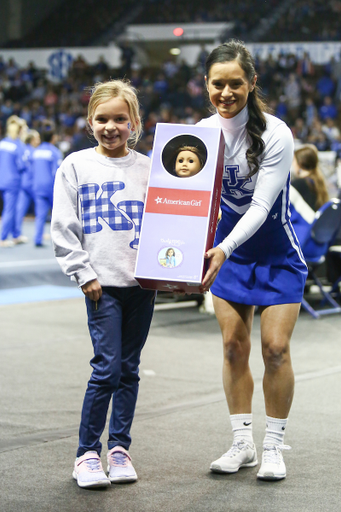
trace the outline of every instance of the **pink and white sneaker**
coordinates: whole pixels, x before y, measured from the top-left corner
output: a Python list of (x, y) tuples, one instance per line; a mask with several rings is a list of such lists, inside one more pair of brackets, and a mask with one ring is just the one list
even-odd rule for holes
[(76, 480), (78, 485), (83, 488), (104, 487), (111, 486), (110, 481), (104, 472), (99, 455), (96, 451), (87, 451), (83, 456), (76, 458), (75, 462), (74, 469), (72, 476)]
[(135, 482), (138, 478), (134, 468), (131, 462), (131, 458), (127, 450), (120, 446), (116, 446), (109, 451), (107, 455), (109, 477), (110, 483), (126, 483)]

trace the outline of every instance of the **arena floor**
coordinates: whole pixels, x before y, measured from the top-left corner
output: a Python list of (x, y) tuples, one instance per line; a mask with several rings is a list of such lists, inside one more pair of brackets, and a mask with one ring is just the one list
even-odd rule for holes
[[(340, 508), (340, 476), (339, 457), (341, 414), (341, 314), (314, 320), (305, 312), (301, 313), (292, 339), (292, 355), (296, 377), (296, 389), (285, 441), (293, 450), (284, 453), (288, 478), (279, 482), (263, 482), (256, 479), (257, 468), (242, 469), (235, 475), (216, 475), (209, 472), (209, 463), (226, 451), (231, 442), (231, 434), (221, 381), (221, 337), (215, 317), (192, 307), (156, 311), (148, 341), (142, 355), (140, 393), (132, 431), (133, 443), (130, 451), (139, 477), (138, 483), (128, 485), (113, 485), (107, 490), (81, 490), (71, 476), (77, 444), (77, 435), (81, 404), (90, 370), (91, 345), (87, 331), (85, 308), (80, 292), (61, 273), (53, 257), (50, 241), (45, 247), (37, 250), (31, 243), (9, 249), (0, 249), (0, 379), (1, 401), (0, 426), (0, 512), (247, 512), (338, 512)], [(264, 409), (261, 383), (263, 370), (260, 352), (259, 317), (256, 313), (253, 331), (251, 365), (255, 381), (254, 408), (254, 435), (260, 457), (264, 428)], [(32, 237), (33, 222), (25, 222), (25, 233)]]

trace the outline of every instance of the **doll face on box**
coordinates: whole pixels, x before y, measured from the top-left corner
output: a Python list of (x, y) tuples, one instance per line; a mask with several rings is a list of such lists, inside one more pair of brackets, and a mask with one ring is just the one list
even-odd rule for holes
[(175, 171), (177, 176), (182, 177), (190, 177), (196, 175), (202, 169), (201, 163), (198, 156), (193, 152), (189, 150), (183, 150), (178, 153), (175, 164)]

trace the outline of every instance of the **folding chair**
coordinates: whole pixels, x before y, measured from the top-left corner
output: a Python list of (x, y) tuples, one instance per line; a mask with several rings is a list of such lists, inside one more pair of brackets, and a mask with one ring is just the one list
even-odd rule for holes
[(308, 277), (311, 278), (318, 287), (324, 299), (320, 306), (327, 303), (332, 307), (315, 309), (308, 302), (305, 297), (302, 300), (302, 307), (316, 319), (323, 315), (341, 313), (341, 307), (334, 299), (331, 294), (324, 289), (322, 283), (316, 274), (317, 269), (324, 263), (327, 252), (341, 226), (341, 203), (340, 199), (331, 199), (316, 212), (314, 220), (311, 227), (309, 235), (302, 247), (303, 254), (307, 264), (309, 273)]

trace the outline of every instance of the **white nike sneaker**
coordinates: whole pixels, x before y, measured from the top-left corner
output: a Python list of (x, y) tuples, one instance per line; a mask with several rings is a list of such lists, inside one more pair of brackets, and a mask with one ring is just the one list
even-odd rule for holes
[(263, 449), (262, 462), (261, 466), (257, 474), (257, 478), (265, 480), (278, 480), (286, 478), (286, 467), (283, 459), (282, 450), (289, 450), (292, 448), (290, 446), (284, 445), (279, 446), (275, 445), (264, 445)]
[(218, 459), (211, 464), (210, 469), (211, 471), (219, 473), (236, 473), (240, 468), (245, 467), (255, 467), (258, 463), (257, 458), (257, 454), (256, 449), (254, 444), (250, 444), (243, 440), (238, 441), (234, 441), (230, 449)]

